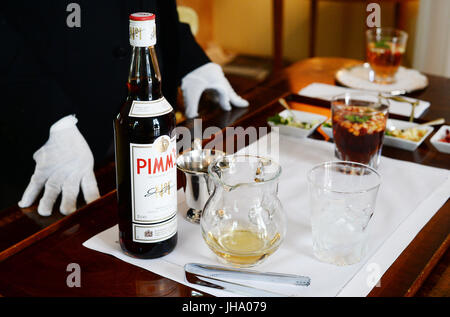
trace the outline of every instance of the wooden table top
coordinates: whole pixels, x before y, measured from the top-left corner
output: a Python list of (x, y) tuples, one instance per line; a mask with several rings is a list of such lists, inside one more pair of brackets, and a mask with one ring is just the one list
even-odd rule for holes
[[(95, 170), (102, 198), (82, 207), (70, 216), (62, 217), (56, 209), (50, 218), (40, 217), (36, 211), (37, 205), (24, 209), (14, 206), (0, 212), (0, 295), (5, 296), (192, 296), (192, 289), (183, 285), (112, 257), (83, 247), (82, 242), (117, 223), (116, 199), (113, 162), (108, 162)], [(228, 126), (266, 126), (266, 118), (284, 109), (276, 102), (280, 96), (286, 97), (292, 106), (318, 112), (329, 111), (325, 108), (306, 104), (291, 94), (313, 82), (334, 84), (334, 73), (340, 68), (360, 62), (341, 58), (312, 58), (295, 63), (263, 83), (252, 83), (241, 78), (229, 78), (237, 92), (250, 101), (250, 106), (244, 109), (236, 108), (229, 112), (222, 112), (207, 96), (202, 99), (202, 129), (213, 126), (223, 129)], [(448, 249), (450, 226), (450, 201), (447, 201), (424, 227), (383, 276), (381, 280), (381, 287), (375, 287), (369, 296), (450, 296), (450, 278)], [(450, 123), (450, 79), (429, 75), (429, 87), (411, 95), (431, 102), (431, 108), (422, 116), (425, 121), (443, 116)], [(450, 155), (437, 152), (427, 139), (414, 153), (387, 147), (383, 148), (383, 155), (427, 165), (450, 169)], [(82, 271), (82, 287), (66, 287), (67, 267), (69, 263), (78, 263)], [(180, 124), (192, 129), (194, 121), (188, 120)], [(313, 138), (323, 138), (320, 133), (314, 132)]]

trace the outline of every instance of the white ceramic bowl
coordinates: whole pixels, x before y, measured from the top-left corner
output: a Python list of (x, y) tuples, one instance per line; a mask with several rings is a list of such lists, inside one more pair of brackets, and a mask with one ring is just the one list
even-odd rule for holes
[[(425, 140), (434, 129), (432, 126), (422, 126), (419, 128), (427, 130), (426, 134), (420, 140), (416, 142), (396, 137), (385, 135), (383, 145), (385, 146), (389, 146), (398, 148), (409, 151), (415, 151), (420, 144)], [(386, 131), (393, 127), (400, 129), (405, 129), (413, 127), (420, 125), (419, 124), (411, 122), (393, 119), (388, 119), (387, 124)]]
[(450, 126), (448, 125), (443, 125), (433, 136), (430, 140), (430, 141), (435, 148), (440, 152), (446, 153), (450, 154), (450, 143), (443, 142), (439, 141), (440, 139), (444, 138), (446, 132), (444, 131), (449, 130), (450, 132)]
[(333, 139), (333, 131), (332, 127), (327, 127), (323, 125), (325, 124), (322, 124), (320, 128), (330, 139)]
[[(292, 110), (292, 112), (295, 117), (297, 121), (304, 122), (308, 122), (310, 123), (316, 121), (314, 125), (313, 125), (311, 129), (304, 129), (297, 127), (285, 125), (277, 125), (272, 122), (268, 121), (268, 123), (271, 127), (275, 127), (279, 128), (279, 133), (284, 135), (288, 135), (301, 138), (305, 138), (312, 134), (317, 128), (321, 124), (328, 118), (328, 117), (312, 113), (296, 110)], [(279, 115), (285, 118), (291, 116), (290, 112), (288, 110), (285, 110), (279, 113)]]

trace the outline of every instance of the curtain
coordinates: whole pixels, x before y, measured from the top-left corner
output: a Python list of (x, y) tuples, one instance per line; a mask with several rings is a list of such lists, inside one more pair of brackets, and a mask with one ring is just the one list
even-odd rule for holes
[(450, 1), (446, 0), (420, 0), (416, 33), (415, 49), (413, 63), (413, 67), (421, 71), (441, 76), (450, 77)]

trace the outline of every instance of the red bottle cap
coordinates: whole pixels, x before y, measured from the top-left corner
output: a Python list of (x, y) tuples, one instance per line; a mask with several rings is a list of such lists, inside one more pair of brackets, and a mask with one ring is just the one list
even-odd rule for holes
[(155, 14), (146, 12), (136, 12), (138, 13), (134, 13), (130, 14), (129, 19), (135, 21), (143, 21), (154, 20), (155, 18)]

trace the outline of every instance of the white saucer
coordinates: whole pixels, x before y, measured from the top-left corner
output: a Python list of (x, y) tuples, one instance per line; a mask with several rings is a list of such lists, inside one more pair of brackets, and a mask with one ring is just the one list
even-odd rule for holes
[(395, 95), (408, 93), (425, 88), (428, 84), (428, 78), (416, 70), (407, 68), (400, 66), (395, 76), (396, 81), (392, 84), (378, 84), (370, 81), (369, 78), (371, 71), (370, 67), (368, 63), (364, 63), (359, 65), (341, 69), (335, 74), (336, 81), (343, 85), (352, 88), (382, 92), (387, 93), (391, 93)]

